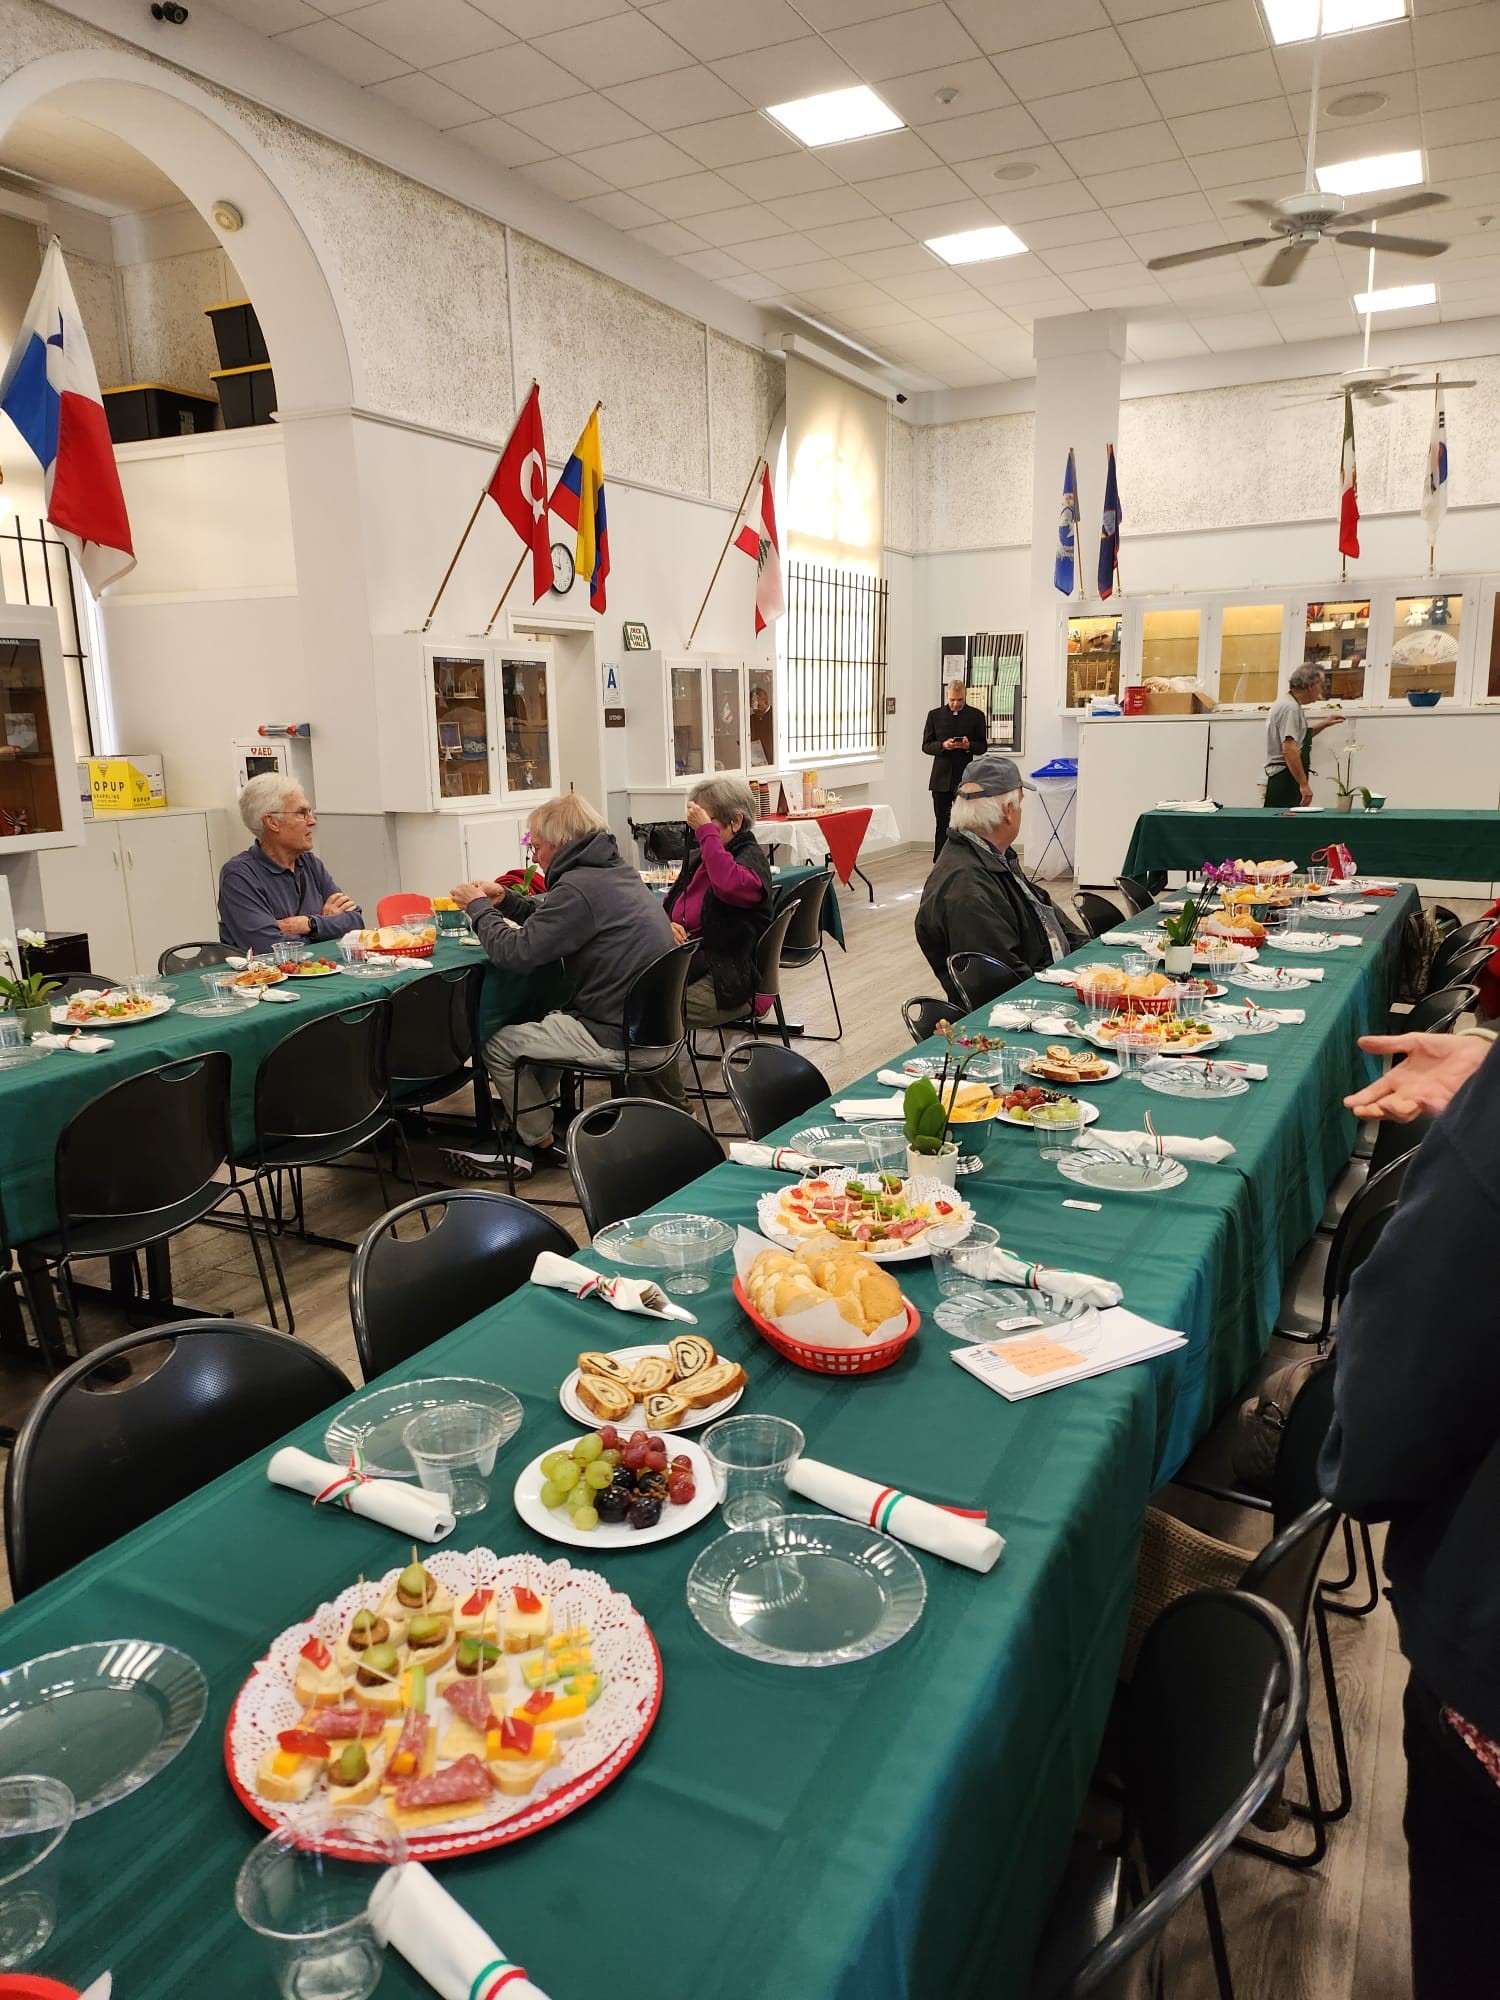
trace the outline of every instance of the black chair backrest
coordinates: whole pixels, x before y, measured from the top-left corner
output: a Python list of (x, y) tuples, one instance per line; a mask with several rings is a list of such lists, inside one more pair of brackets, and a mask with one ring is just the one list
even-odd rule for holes
[(683, 1109), (647, 1099), (616, 1099), (585, 1110), (571, 1122), (566, 1139), (567, 1156), (590, 1236), (612, 1223), (649, 1209), (724, 1160), (718, 1139)]
[(1428, 991), (1436, 991), (1449, 986), (1458, 986), (1473, 982), (1489, 963), (1494, 949), (1487, 943), (1480, 942), (1451, 949), (1446, 943), (1436, 954), (1429, 970)]
[(1340, 1218), (1330, 1247), (1325, 1274), (1325, 1296), (1342, 1305), (1354, 1273), (1371, 1253), (1399, 1203), (1407, 1174), (1418, 1149), (1417, 1143), (1378, 1172), (1372, 1171), (1349, 1201)]
[(1155, 900), (1150, 890), (1137, 878), (1121, 875), (1116, 878), (1116, 883), (1131, 914), (1138, 914), (1151, 907)]
[(484, 965), (478, 964), (453, 969), (435, 970), (417, 978), (403, 981), (390, 997), (391, 1013), (386, 1065), (394, 1090), (405, 1093), (417, 1086), (451, 1078), (464, 1069), (474, 1054), (479, 990), (484, 977)]
[(698, 943), (691, 940), (662, 954), (637, 974), (625, 996), (622, 1026), (629, 1047), (654, 1049), (678, 1046), (685, 1039), (684, 996)]
[(780, 993), (780, 977), (788, 930), (799, 913), (795, 902), (788, 902), (776, 911), (757, 942), (755, 954), (757, 993), (774, 997)]
[(785, 898), (793, 913), (790, 927), (785, 940), (786, 955), (791, 959), (798, 960), (815, 955), (822, 947), (822, 917), (825, 902), (832, 884), (832, 870), (825, 870), (803, 880), (785, 893)]
[(1301, 1736), (1307, 1709), (1307, 1670), (1298, 1636), (1281, 1611), (1246, 1593), (1215, 1590), (1189, 1593), (1166, 1607), (1145, 1636), (1121, 1709), (1121, 1751), (1128, 1810), (1139, 1832), (1151, 1884), (1150, 1892), (1088, 1957), (1063, 1989), (1067, 2000), (1085, 2000), (1111, 1989), (1122, 1967), (1153, 1938), (1196, 1891), (1271, 1794)]
[(527, 1280), (539, 1253), (547, 1249), (569, 1258), (577, 1247), (560, 1223), (520, 1199), (500, 1193), (467, 1189), (446, 1191), (409, 1200), (381, 1217), (366, 1233), (353, 1259), (349, 1281), (349, 1304), (360, 1365), (366, 1382), (395, 1366), (519, 1288)]
[(101, 972), (92, 972), (87, 974), (67, 974), (58, 979), (53, 991), (46, 996), (49, 1003), (60, 1004), (66, 999), (81, 991), (95, 991), (122, 986), (123, 981)]
[[(352, 1392), (348, 1378), (319, 1351), (292, 1337), (248, 1322), (201, 1318), (126, 1334), (90, 1352), (48, 1385), (23, 1425), (10, 1456), (5, 1485), (5, 1540), (12, 1590), (20, 1598), (175, 1503)], [(116, 1385), (97, 1378), (120, 1358), (130, 1360), (160, 1344), (166, 1352), (159, 1368)]]
[(1077, 910), (1084, 921), (1092, 938), (1097, 938), (1118, 927), (1124, 921), (1123, 912), (1106, 896), (1085, 890), (1079, 890), (1074, 899)]
[(1436, 957), (1440, 958), (1446, 952), (1459, 950), (1482, 943), (1491, 943), (1500, 933), (1500, 918), (1493, 916), (1485, 916), (1463, 923), (1443, 936)]
[(722, 1067), (725, 1085), (734, 1108), (749, 1139), (756, 1140), (807, 1111), (830, 1096), (828, 1083), (816, 1066), (801, 1054), (770, 1042), (740, 1042), (727, 1056)]
[(1462, 983), (1449, 983), (1440, 988), (1428, 991), (1406, 1014), (1392, 1014), (1387, 1027), (1388, 1033), (1446, 1033), (1451, 1031), (1463, 1014), (1471, 1010), (1478, 998), (1478, 985)]
[(1028, 974), (997, 956), (976, 951), (965, 951), (951, 955), (947, 962), (948, 977), (961, 998), (964, 1011), (974, 1011), (995, 1000), (1024, 981)]
[(650, 864), (662, 865), (671, 861), (680, 861), (684, 857), (687, 829), (684, 821), (655, 821), (638, 823), (629, 819), (629, 831), (640, 842), (645, 859)]
[(70, 1224), (101, 1218), (148, 1217), (171, 1209), (202, 1191), (231, 1153), (229, 1098), (231, 1060), (225, 1051), (213, 1050), (125, 1078), (80, 1108), (65, 1125), (56, 1144), (54, 1172), (56, 1207), (65, 1243)]
[(1368, 1165), (1368, 1175), (1375, 1174), (1418, 1149), (1425, 1139), (1434, 1121), (1431, 1117), (1419, 1117), (1406, 1123), (1383, 1120), (1379, 1122)]
[(164, 949), (158, 959), (158, 976), (168, 976), (195, 970), (201, 971), (224, 965), (233, 956), (241, 955), (238, 946), (215, 940), (185, 943)]
[(388, 1105), (389, 1087), (386, 1053), (391, 1019), (391, 1003), (384, 998), (312, 1019), (291, 1032), (262, 1058), (255, 1083), (255, 1119), (258, 1140), (333, 1138), (356, 1129)]
[(1277, 1450), (1270, 1484), (1273, 1529), (1278, 1534), (1305, 1514), (1322, 1497), (1317, 1474), (1317, 1461), (1332, 1421), (1336, 1350), (1330, 1350), (1328, 1358), (1304, 1377), (1302, 1386), (1287, 1412)]
[(1331, 1502), (1317, 1497), (1302, 1514), (1279, 1531), (1246, 1568), (1237, 1588), (1284, 1611), (1295, 1631), (1304, 1636), (1309, 1625), (1323, 1560), (1339, 1517)]
[(925, 1041), (935, 1034), (940, 1023), (951, 1020), (959, 1010), (958, 1003), (946, 998), (914, 997), (903, 1004), (901, 1017), (914, 1043)]

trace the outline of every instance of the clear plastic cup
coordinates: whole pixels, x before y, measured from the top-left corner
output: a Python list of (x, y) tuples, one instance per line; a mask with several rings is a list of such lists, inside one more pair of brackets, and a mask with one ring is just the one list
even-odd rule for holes
[(785, 1512), (786, 1471), (805, 1446), (804, 1434), (796, 1424), (771, 1415), (729, 1416), (707, 1427), (701, 1435), (701, 1447), (711, 1465), (725, 1522), (736, 1527)]
[(341, 940), (341, 951), (347, 963), (354, 964), (364, 964), (367, 954), (367, 948), (362, 939), (356, 933), (346, 933)]
[(150, 1000), (160, 996), (164, 989), (162, 980), (154, 974), (132, 974), (125, 980), (124, 986), (127, 993)]
[(869, 1170), (877, 1174), (886, 1173), (904, 1177), (906, 1161), (906, 1140), (904, 1124), (891, 1121), (861, 1125), (859, 1129), (861, 1139), (865, 1145), (870, 1165)]
[(51, 1939), (56, 1925), (62, 1870), (62, 1844), (75, 1816), (73, 1792), (61, 1781), (46, 1776), (20, 1775), (0, 1779), (0, 1970), (10, 1970), (29, 1963)]
[(1043, 1160), (1052, 1161), (1065, 1157), (1084, 1128), (1083, 1106), (1075, 1100), (1061, 1100), (1057, 1103), (1039, 1105), (1031, 1112), (1031, 1123), (1036, 1134), (1040, 1156)]
[(296, 963), (305, 953), (305, 943), (301, 940), (290, 938), (284, 938), (273, 942), (271, 949), (271, 958), (273, 963), (280, 966)]
[(200, 978), (206, 999), (217, 1007), (225, 1010), (241, 1004), (241, 996), (250, 993), (255, 989), (236, 987), (237, 974), (233, 968), (219, 967), (201, 974)]
[(990, 1225), (976, 1223), (960, 1242), (945, 1247), (933, 1242), (930, 1252), (932, 1269), (942, 1298), (952, 1301), (965, 1301), (984, 1298), (989, 1281), (982, 1273), (990, 1253), (999, 1247), (999, 1231)]
[(407, 1854), (405, 1839), (383, 1814), (370, 1809), (320, 1813), (277, 1830), (253, 1849), (241, 1867), (235, 1886), (235, 1906), (243, 1922), (264, 1941), (282, 2000), (368, 2000), (380, 1982), (384, 1955), (380, 1905), (391, 1893)]
[(648, 1242), (661, 1254), (665, 1268), (664, 1285), (668, 1293), (691, 1294), (706, 1291), (710, 1285), (712, 1264), (723, 1235), (722, 1225), (714, 1218), (696, 1215), (678, 1215), (668, 1217), (650, 1227), (647, 1233)]
[(1156, 961), (1150, 953), (1142, 950), (1127, 950), (1122, 955), (1122, 968), (1127, 976), (1145, 977), (1155, 969)]
[(1138, 1073), (1149, 1059), (1158, 1053), (1160, 1045), (1158, 1037), (1141, 1028), (1130, 1028), (1122, 1031), (1114, 1040), (1114, 1053), (1120, 1065), (1122, 1076), (1127, 1076), (1133, 1072)]
[(0, 1057), (13, 1056), (23, 1047), (26, 1038), (19, 1015), (9, 1011), (0, 1011)]
[(483, 1511), (489, 1500), (489, 1482), (507, 1425), (504, 1411), (459, 1401), (423, 1410), (406, 1422), (402, 1437), (417, 1469), (420, 1486), (447, 1499), (455, 1516), (461, 1517)]

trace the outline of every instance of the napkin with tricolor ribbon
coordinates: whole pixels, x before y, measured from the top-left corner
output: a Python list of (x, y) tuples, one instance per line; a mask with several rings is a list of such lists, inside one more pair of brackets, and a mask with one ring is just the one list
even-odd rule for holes
[(605, 1276), (576, 1261), (551, 1252), (541, 1252), (531, 1271), (531, 1282), (545, 1287), (566, 1290), (581, 1299), (596, 1298), (618, 1310), (636, 1313), (657, 1319), (674, 1319), (696, 1324), (696, 1316), (666, 1298), (659, 1285), (649, 1280), (636, 1280), (617, 1275)]
[(1039, 1290), (1053, 1296), (1101, 1308), (1117, 1305), (1123, 1296), (1121, 1287), (1112, 1281), (1087, 1274), (1029, 1263), (997, 1246), (986, 1249), (965, 1248), (963, 1266), (964, 1276)]
[(452, 1531), (456, 1521), (446, 1497), (404, 1481), (368, 1477), (354, 1459), (344, 1467), (291, 1446), (275, 1451), (266, 1468), (270, 1481), (311, 1497), (315, 1504), (338, 1505), (350, 1512), (393, 1528), (406, 1538), (430, 1542), (442, 1541)]
[(1206, 1003), (1202, 1010), (1207, 1017), (1231, 1025), (1245, 1022), (1248, 1012), (1252, 1018), (1274, 1021), (1280, 1024), (1291, 1025), (1306, 1022), (1305, 1010), (1298, 1008), (1278, 1008), (1261, 1007), (1252, 1003), (1250, 1008), (1225, 1001)]
[(989, 1020), (990, 1027), (1045, 1034), (1076, 1035), (1079, 1031), (1079, 1022), (1065, 1013), (1030, 1013), (1018, 1007), (1002, 1002), (992, 1008)]
[(42, 1032), (31, 1037), (34, 1046), (46, 1048), (61, 1048), (77, 1054), (94, 1054), (110, 1050), (114, 1045), (113, 1038), (99, 1035), (85, 1034), (79, 1030), (67, 1035)]
[[(873, 1122), (888, 1119), (898, 1119), (904, 1117), (904, 1089), (903, 1092), (883, 1098), (852, 1098), (835, 1101), (832, 1108), (835, 1114), (841, 1121), (852, 1122), (866, 1121)], [(903, 1086), (914, 1079), (902, 1078)]]
[(993, 1568), (1004, 1547), (1003, 1537), (987, 1526), (983, 1515), (952, 1511), (872, 1480), (864, 1479), (814, 1460), (799, 1457), (786, 1472), (787, 1487), (816, 1505), (869, 1526), (919, 1548), (983, 1573)]
[(419, 1861), (407, 1861), (387, 1877), (371, 1899), (371, 1918), (379, 1938), (396, 1950), (443, 2000), (547, 2000), (522, 1967), (513, 1963), (480, 1925)]
[(1105, 1131), (1094, 1126), (1073, 1141), (1075, 1149), (1099, 1151), (1101, 1147), (1140, 1158), (1169, 1157), (1183, 1161), (1219, 1163), (1236, 1153), (1233, 1145), (1219, 1137), (1198, 1138), (1162, 1135), (1132, 1131)]
[(1044, 983), (1072, 986), (1076, 985), (1076, 973), (1059, 966), (1052, 966), (1038, 971), (1032, 975), (1035, 979)]
[(1133, 946), (1150, 949), (1156, 947), (1159, 941), (1156, 932), (1117, 928), (1102, 935), (1096, 942), (1113, 946)]
[(803, 1174), (823, 1171), (828, 1164), (794, 1149), (769, 1146), (749, 1141), (734, 1141), (729, 1145), (729, 1157), (732, 1162), (750, 1167)]

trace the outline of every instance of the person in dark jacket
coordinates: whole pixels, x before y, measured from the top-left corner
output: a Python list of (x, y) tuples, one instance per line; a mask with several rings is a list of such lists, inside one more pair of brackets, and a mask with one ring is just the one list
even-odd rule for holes
[(953, 798), (971, 760), (984, 752), (987, 745), (987, 722), (983, 712), (967, 702), (965, 684), (961, 679), (948, 682), (945, 703), (928, 712), (922, 743), (923, 753), (933, 760), (928, 781), (935, 817), (934, 862), (940, 856), (948, 828)]
[(1420, 1046), (1436, 1037), (1400, 1037), (1419, 1073), (1409, 1095), (1395, 1087), (1372, 1092), (1376, 1114), (1405, 1122), (1422, 1106), (1441, 1112), (1411, 1166), (1400, 1207), (1353, 1281), (1339, 1319), (1335, 1414), (1320, 1465), (1322, 1489), (1338, 1509), (1360, 1520), (1389, 1522), (1384, 1558), (1403, 1651), (1410, 1665), (1403, 1725), (1408, 1774), (1404, 1827), (1408, 1846), (1414, 2000), (1453, 2000), (1497, 1988), (1491, 1925), (1500, 1873), (1500, 1403), (1500, 1350), (1493, 1301), (1493, 1245), (1500, 1228), (1500, 1061), (1485, 1042), (1471, 1039), (1455, 1060)]
[(942, 852), (925, 883), (916, 919), (916, 940), (949, 998), (963, 1005), (962, 996), (948, 976), (947, 958), (965, 949), (985, 952), (1031, 971), (1042, 970), (1086, 942), (1083, 933), (1025, 876), (1012, 850), (1021, 825), (1023, 792), (1035, 788), (1025, 783), (1013, 759), (991, 752), (970, 764), (953, 802), (951, 823)]
[[(620, 855), (614, 836), (596, 810), (575, 793), (545, 801), (529, 818), (532, 852), (546, 879), (546, 892), (528, 897), (494, 883), (467, 882), (454, 887), (453, 897), (467, 912), (491, 962), (503, 971), (524, 974), (562, 962), (569, 982), (568, 1004), (537, 1021), (511, 1024), (487, 1038), (484, 1060), (507, 1113), (513, 1101), (519, 1059), (523, 1056), (515, 1154), (517, 1171), (561, 1163), (553, 1145), (553, 1105), (559, 1069), (575, 1064), (623, 1068), (623, 1014), (626, 995), (636, 975), (674, 946), (672, 924), (636, 869)], [(491, 1178), (505, 1171), (504, 1155), (453, 1151), (444, 1155), (452, 1171), (470, 1178)]]

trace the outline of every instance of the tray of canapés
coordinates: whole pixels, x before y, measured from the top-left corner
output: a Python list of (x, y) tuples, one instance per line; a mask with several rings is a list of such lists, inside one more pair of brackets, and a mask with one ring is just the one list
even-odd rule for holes
[(560, 1385), (559, 1400), (569, 1416), (582, 1423), (633, 1427), (640, 1424), (648, 1431), (664, 1432), (698, 1427), (726, 1414), (741, 1398), (748, 1378), (740, 1364), (719, 1357), (708, 1339), (694, 1334), (675, 1336), (668, 1345), (652, 1344), (578, 1354), (578, 1365)]
[(1120, 1075), (1120, 1065), (1098, 1054), (1093, 1049), (1073, 1051), (1062, 1044), (1051, 1043), (1039, 1052), (1028, 1054), (1021, 1063), (1022, 1074), (1049, 1083), (1069, 1087), (1112, 1080)]
[(1227, 1031), (1205, 1017), (1194, 1015), (1145, 1016), (1116, 1012), (1085, 1030), (1086, 1037), (1098, 1047), (1115, 1047), (1123, 1034), (1131, 1037), (1130, 1047), (1148, 1046), (1153, 1054), (1199, 1053), (1218, 1046)]
[(56, 1026), (98, 1026), (122, 1027), (158, 1018), (173, 1009), (174, 1000), (166, 995), (131, 991), (121, 988), (79, 989), (67, 1001), (51, 1006), (51, 1019)]
[(634, 1756), (654, 1722), (661, 1695), (661, 1661), (650, 1630), (629, 1600), (593, 1571), (484, 1550), (439, 1552), (369, 1583), (362, 1579), (279, 1634), (235, 1698), (225, 1730), (225, 1760), (233, 1790), (253, 1817), (266, 1827), (291, 1826), (314, 1814), (362, 1808), (383, 1811), (405, 1835), (413, 1856), (429, 1859), (478, 1851), (519, 1839), (569, 1814), (608, 1785)]
[(813, 1238), (827, 1236), (853, 1245), (880, 1263), (910, 1261), (928, 1255), (934, 1239), (943, 1245), (959, 1241), (973, 1229), (974, 1210), (946, 1184), (929, 1178), (835, 1170), (762, 1195), (756, 1213), (761, 1234), (782, 1247), (792, 1249)]

